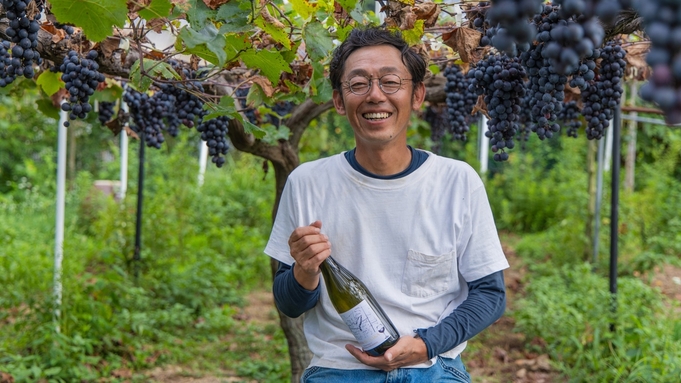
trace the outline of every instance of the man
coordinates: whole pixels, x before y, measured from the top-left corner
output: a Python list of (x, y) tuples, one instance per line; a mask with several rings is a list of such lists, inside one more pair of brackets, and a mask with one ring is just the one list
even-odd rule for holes
[[(355, 29), (335, 51), (330, 67), (334, 106), (339, 114), (346, 116), (354, 131), (356, 149), (301, 165), (289, 176), (265, 253), (281, 262), (273, 286), (276, 304), (284, 314), (295, 317), (305, 314), (304, 330), (313, 358), (301, 382), (471, 382), (459, 355), (470, 338), (497, 320), (505, 311), (505, 293), (502, 270), (509, 266), (502, 250), (483, 183), (475, 171), (468, 164), (407, 146), (407, 134), (411, 112), (420, 109), (425, 97), (424, 77), (427, 63), (398, 36), (384, 29)], [(400, 340), (380, 357), (370, 356), (357, 347), (357, 342), (332, 305), (320, 276), (319, 265), (332, 253), (337, 261), (364, 282), (401, 334)]]

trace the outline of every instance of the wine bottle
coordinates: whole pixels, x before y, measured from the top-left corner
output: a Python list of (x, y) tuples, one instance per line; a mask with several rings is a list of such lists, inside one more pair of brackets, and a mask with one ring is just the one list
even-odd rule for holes
[(380, 356), (397, 342), (399, 338), (399, 333), (378, 303), (364, 284), (348, 270), (336, 262), (332, 257), (328, 257), (320, 266), (323, 277), (331, 302), (364, 351), (373, 356)]

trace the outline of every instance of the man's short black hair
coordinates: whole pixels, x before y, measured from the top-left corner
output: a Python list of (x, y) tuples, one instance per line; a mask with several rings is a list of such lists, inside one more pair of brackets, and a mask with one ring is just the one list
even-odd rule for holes
[(369, 46), (390, 45), (401, 51), (402, 61), (409, 71), (414, 85), (422, 82), (425, 76), (427, 64), (422, 56), (418, 54), (415, 50), (411, 49), (408, 43), (404, 40), (399, 32), (392, 32), (388, 30), (374, 27), (368, 28), (357, 28), (352, 30), (346, 40), (339, 46), (334, 51), (330, 66), (330, 79), (333, 89), (341, 91), (341, 79), (347, 57), (357, 49)]

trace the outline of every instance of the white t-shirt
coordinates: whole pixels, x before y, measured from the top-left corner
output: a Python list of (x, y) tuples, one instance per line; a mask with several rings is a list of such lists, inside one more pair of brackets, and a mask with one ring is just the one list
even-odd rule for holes
[[(429, 153), (428, 159), (416, 170), (403, 178), (384, 180), (365, 176), (353, 169), (342, 154), (302, 164), (291, 173), (285, 186), (269, 241), (265, 249), (266, 254), (288, 265), (294, 263), (287, 241), (295, 228), (308, 225), (317, 220), (322, 222), (321, 232), (329, 237), (333, 257), (365, 283), (402, 336), (413, 336), (415, 329), (433, 327), (465, 300), (468, 293), (466, 281), (473, 281), (509, 267), (501, 246), (483, 183), (474, 169), (463, 162)], [(314, 308), (304, 314), (304, 331), (313, 356), (311, 366), (345, 369), (364, 369), (371, 368), (356, 360), (344, 347), (348, 343), (359, 345), (330, 302), (324, 283), (320, 283), (320, 300)], [(454, 358), (465, 348), (466, 342), (441, 355)], [(429, 367), (432, 361), (413, 367)]]

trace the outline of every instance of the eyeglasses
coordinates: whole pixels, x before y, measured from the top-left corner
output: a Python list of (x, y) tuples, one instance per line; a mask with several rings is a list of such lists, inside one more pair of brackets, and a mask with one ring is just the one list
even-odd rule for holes
[(393, 94), (400, 90), (402, 86), (402, 81), (411, 79), (407, 78), (403, 79), (395, 74), (387, 74), (375, 79), (375, 78), (358, 75), (351, 78), (345, 82), (346, 88), (356, 95), (366, 95), (370, 90), (374, 80), (378, 80), (379, 88), (386, 94)]

